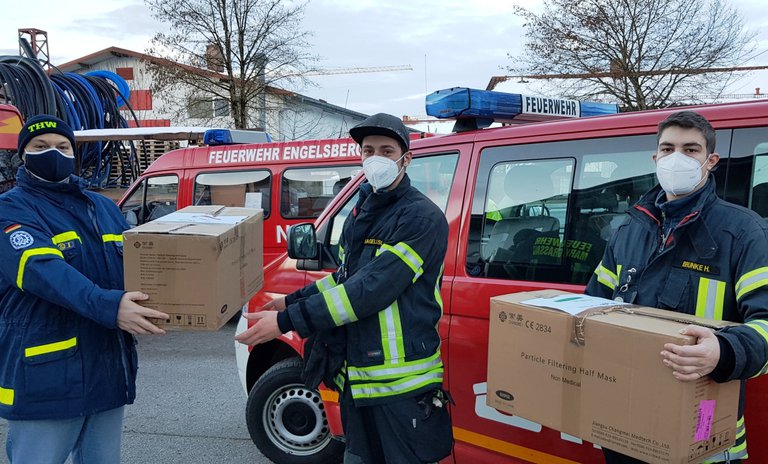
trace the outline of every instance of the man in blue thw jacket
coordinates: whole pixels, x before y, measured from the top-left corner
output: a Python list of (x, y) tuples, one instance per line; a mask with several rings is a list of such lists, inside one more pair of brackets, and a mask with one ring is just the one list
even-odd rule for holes
[(12, 464), (63, 464), (70, 454), (75, 464), (119, 464), (123, 406), (134, 401), (137, 364), (134, 334), (164, 333), (146, 318), (168, 319), (166, 314), (141, 306), (135, 302), (148, 299), (144, 293), (123, 291), (122, 234), (128, 226), (116, 205), (104, 196), (83, 190), (74, 174), (75, 152), (74, 132), (65, 122), (52, 116), (44, 115), (30, 118), (19, 133), (18, 152), (24, 164), (18, 170), (16, 187), (0, 196), (0, 347), (0, 416), (9, 422), (6, 450)]

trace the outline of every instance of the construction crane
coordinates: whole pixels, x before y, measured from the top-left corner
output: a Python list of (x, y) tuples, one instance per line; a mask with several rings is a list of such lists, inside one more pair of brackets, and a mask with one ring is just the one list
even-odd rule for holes
[[(528, 79), (581, 79), (601, 77), (607, 77), (618, 78), (631, 74), (622, 72), (615, 70), (610, 71), (589, 73), (570, 73), (508, 76), (492, 76), (487, 86), (486, 90), (493, 90), (500, 83), (512, 79), (519, 79), (518, 83), (526, 83)], [(698, 74), (722, 72), (734, 72), (764, 70), (768, 69), (768, 66), (751, 66), (747, 67), (707, 68), (688, 68), (661, 70), (639, 71), (630, 75), (647, 76), (675, 74)]]
[(361, 67), (351, 67), (345, 68), (341, 67), (337, 68), (328, 68), (315, 70), (302, 74), (306, 76), (327, 75), (346, 74), (365, 73), (382, 72), (405, 71), (413, 71), (411, 65), (396, 65), (394, 66)]

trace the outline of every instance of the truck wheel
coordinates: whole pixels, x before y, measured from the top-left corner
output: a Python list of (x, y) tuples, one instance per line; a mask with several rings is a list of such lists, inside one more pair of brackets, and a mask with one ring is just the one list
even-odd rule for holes
[(246, 408), (246, 422), (251, 439), (265, 456), (277, 464), (339, 463), (343, 460), (344, 444), (331, 435), (322, 401), (318, 391), (305, 386), (300, 378), (304, 363), (298, 358), (290, 358), (279, 362), (265, 372), (249, 392)]

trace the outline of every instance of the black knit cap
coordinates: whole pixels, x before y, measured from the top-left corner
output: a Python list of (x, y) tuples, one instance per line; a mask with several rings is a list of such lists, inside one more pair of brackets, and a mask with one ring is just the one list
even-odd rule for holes
[(410, 138), (408, 129), (399, 118), (385, 113), (379, 113), (369, 117), (359, 124), (353, 127), (349, 131), (350, 135), (360, 146), (366, 136), (373, 135), (381, 135), (393, 138), (399, 142), (404, 152), (408, 152)]
[(48, 133), (55, 133), (65, 136), (71, 143), (74, 151), (75, 145), (75, 136), (71, 127), (64, 121), (52, 115), (38, 115), (29, 119), (24, 125), (19, 133), (17, 150), (20, 156), (26, 146), (34, 137)]

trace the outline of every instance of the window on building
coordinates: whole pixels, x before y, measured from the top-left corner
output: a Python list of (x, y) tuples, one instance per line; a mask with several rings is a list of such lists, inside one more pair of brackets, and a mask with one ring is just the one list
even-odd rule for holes
[(134, 78), (134, 69), (131, 67), (119, 67), (117, 68), (116, 69), (116, 74), (122, 78), (126, 80), (133, 80)]
[(205, 99), (191, 99), (188, 104), (188, 117), (192, 119), (202, 119), (211, 118), (213, 115), (213, 108), (211, 100)]
[(214, 105), (214, 116), (219, 117), (226, 117), (230, 115), (230, 106), (228, 101), (224, 99), (215, 99), (213, 103)]

